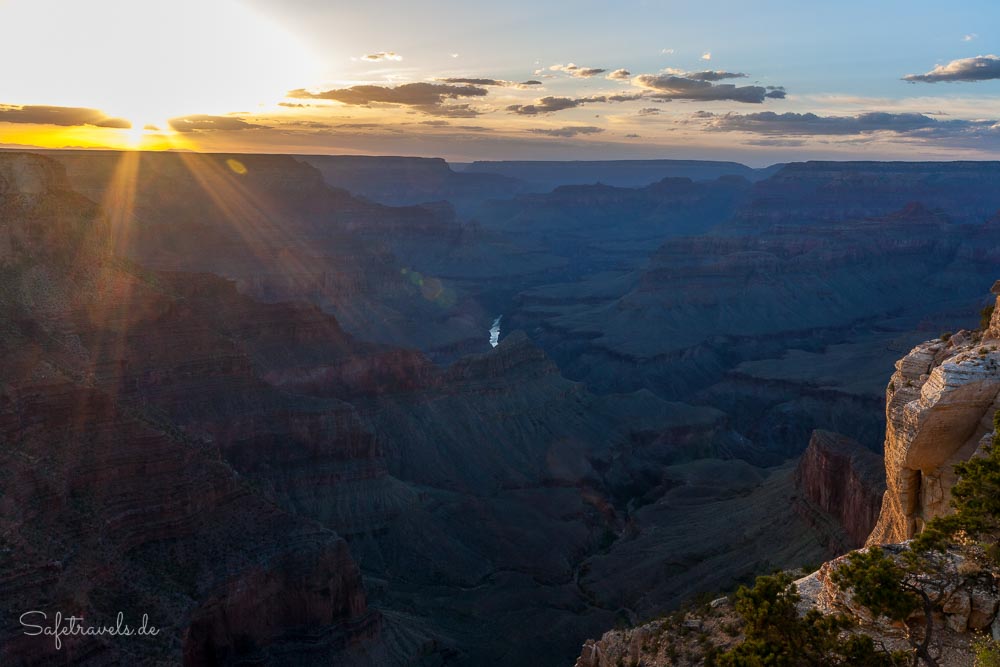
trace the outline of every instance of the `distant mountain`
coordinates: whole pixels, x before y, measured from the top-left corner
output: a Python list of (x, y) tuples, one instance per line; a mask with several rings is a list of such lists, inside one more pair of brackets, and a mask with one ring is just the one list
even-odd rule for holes
[(954, 222), (978, 224), (993, 216), (1000, 207), (1000, 162), (845, 162), (813, 161), (782, 166), (773, 176), (756, 184), (751, 202), (735, 219), (740, 226), (757, 228), (773, 223), (794, 224), (883, 216), (900, 209), (913, 202), (918, 202), (930, 209), (942, 209)]
[(298, 156), (297, 159), (318, 169), (328, 184), (381, 203), (392, 205), (407, 205), (448, 199), (455, 207), (462, 208), (474, 201), (493, 198), (505, 198), (527, 190), (526, 185), (514, 177), (488, 173), (464, 173), (455, 171), (441, 158), (342, 155), (338, 156)]
[(680, 177), (695, 180), (712, 180), (725, 176), (741, 176), (752, 181), (760, 180), (769, 176), (783, 165), (775, 165), (762, 169), (754, 169), (742, 164), (734, 162), (691, 160), (615, 160), (611, 161), (478, 161), (467, 164), (452, 164), (455, 169), (464, 174), (492, 174), (522, 180), (530, 192), (546, 192), (563, 185), (577, 185), (598, 183), (622, 187), (642, 187), (669, 177)]

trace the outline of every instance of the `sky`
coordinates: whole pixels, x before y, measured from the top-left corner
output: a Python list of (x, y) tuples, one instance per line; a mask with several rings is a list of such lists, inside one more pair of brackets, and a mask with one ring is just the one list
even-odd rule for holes
[(732, 159), (756, 166), (799, 159), (999, 159), (1000, 147), (1000, 4), (989, 2), (800, 2), (781, 0), (693, 2), (638, 0), (603, 2), (382, 0), (379, 4), (323, 0), (0, 0), (0, 147), (84, 148), (438, 156), (454, 161), (485, 159)]

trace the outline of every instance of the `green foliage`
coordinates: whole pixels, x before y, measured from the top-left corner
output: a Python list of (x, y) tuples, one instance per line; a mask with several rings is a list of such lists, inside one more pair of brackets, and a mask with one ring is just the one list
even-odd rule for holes
[(920, 607), (921, 601), (917, 595), (904, 587), (905, 571), (880, 548), (872, 548), (866, 551), (860, 551), (852, 553), (845, 564), (836, 569), (832, 576), (833, 582), (840, 588), (853, 591), (854, 600), (876, 614), (898, 621), (903, 621)]
[[(955, 465), (958, 480), (952, 490), (951, 503), (955, 511), (951, 515), (934, 518), (912, 542), (909, 550), (895, 561), (879, 548), (854, 553), (833, 575), (833, 581), (843, 589), (852, 591), (854, 600), (874, 613), (896, 621), (911, 622), (915, 611), (923, 607), (923, 632), (908, 635), (911, 645), (920, 661), (930, 665), (938, 664), (930, 651), (933, 633), (933, 606), (939, 602), (950, 577), (955, 577), (941, 568), (941, 559), (935, 556), (954, 544), (977, 545), (981, 549), (969, 549), (968, 554), (984, 553), (995, 564), (1000, 563), (1000, 432), (1000, 411), (994, 417), (995, 437), (983, 455)], [(977, 645), (977, 665), (1000, 667), (1000, 652), (993, 642)]]
[(975, 667), (1000, 667), (1000, 644), (988, 637), (981, 637), (973, 641), (973, 650), (975, 658)]
[(991, 445), (986, 448), (985, 455), (956, 464), (954, 468), (959, 478), (952, 490), (951, 503), (955, 511), (952, 515), (932, 519), (914, 541), (913, 548), (914, 552), (941, 551), (951, 543), (970, 540), (980, 544), (995, 563), (1000, 561), (1000, 549), (997, 544), (1000, 537), (1000, 411), (994, 417), (995, 436)]
[(735, 609), (745, 623), (745, 640), (720, 656), (715, 663), (720, 667), (812, 667), (846, 665), (862, 667), (886, 667), (902, 664), (902, 657), (877, 649), (870, 637), (844, 633), (853, 625), (847, 617), (840, 615), (824, 615), (814, 609), (801, 618), (795, 608), (800, 598), (791, 577), (785, 574), (758, 577), (753, 588), (741, 587), (735, 596)]

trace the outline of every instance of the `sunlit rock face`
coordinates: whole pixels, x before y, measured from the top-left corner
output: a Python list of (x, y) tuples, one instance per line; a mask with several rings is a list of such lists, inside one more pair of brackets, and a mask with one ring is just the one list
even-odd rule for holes
[(993, 416), (1000, 406), (1000, 343), (992, 325), (984, 334), (962, 331), (946, 340), (935, 340), (919, 345), (898, 362), (887, 390), (885, 457), (887, 488), (878, 522), (868, 541), (872, 544), (903, 541), (918, 532), (926, 522), (949, 511), (950, 491), (956, 480), (952, 465), (974, 456), (988, 440), (993, 428)]

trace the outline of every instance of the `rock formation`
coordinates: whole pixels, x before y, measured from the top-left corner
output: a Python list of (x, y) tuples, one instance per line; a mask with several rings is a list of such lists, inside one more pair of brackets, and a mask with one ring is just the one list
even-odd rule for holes
[(985, 332), (964, 331), (919, 345), (899, 362), (887, 388), (885, 459), (887, 488), (878, 522), (869, 539), (868, 544), (900, 542), (914, 536), (929, 519), (949, 512), (950, 489), (955, 483), (954, 463), (969, 459), (986, 441), (993, 428), (993, 416), (1000, 407), (1000, 331), (995, 312), (993, 322)]
[(836, 433), (818, 430), (813, 433), (806, 451), (802, 454), (796, 472), (796, 484), (802, 495), (800, 508), (808, 517), (815, 508), (833, 518), (846, 535), (846, 541), (834, 540), (830, 548), (837, 554), (864, 544), (878, 518), (885, 486), (884, 459), (856, 442)]
[[(901, 564), (909, 547), (907, 540), (920, 531), (926, 522), (949, 511), (950, 490), (956, 481), (953, 465), (976, 455), (994, 438), (994, 416), (1000, 407), (1000, 323), (995, 310), (985, 331), (960, 331), (919, 345), (898, 362), (887, 390), (887, 420), (883, 478), (875, 455), (857, 443), (835, 433), (815, 431), (795, 473), (799, 493), (800, 513), (816, 522), (817, 514), (831, 515), (847, 534), (847, 542), (827, 546), (846, 550), (865, 541), (866, 532), (878, 518), (865, 549), (882, 549)], [(954, 547), (931, 556), (933, 567), (912, 579), (928, 593), (938, 665), (971, 665), (973, 650), (969, 633), (989, 632), (1000, 641), (1000, 595), (994, 573), (984, 567), (982, 553), (975, 547)], [(576, 667), (606, 667), (627, 662), (645, 667), (698, 664), (699, 646), (730, 647), (739, 633), (726, 597), (679, 616), (658, 619), (626, 630), (614, 630), (584, 644)], [(825, 614), (840, 613), (854, 619), (861, 631), (892, 651), (911, 648), (902, 625), (875, 617), (835, 584), (832, 575), (850, 554), (825, 562), (818, 570), (797, 580), (800, 613), (815, 609)], [(918, 627), (924, 619), (922, 608), (915, 612)], [(1000, 303), (1000, 280), (992, 288)], [(887, 482), (880, 506), (877, 490)]]
[[(0, 628), (0, 662), (11, 665), (90, 660), (97, 664), (179, 663), (218, 664), (243, 660), (293, 659), (304, 651), (333, 660), (344, 648), (378, 634), (380, 615), (367, 607), (360, 572), (343, 539), (323, 525), (290, 513), (253, 488), (224, 459), (221, 444), (191, 427), (212, 394), (279, 396), (255, 376), (251, 360), (232, 341), (199, 321), (170, 283), (111, 256), (107, 220), (97, 206), (70, 189), (60, 167), (45, 157), (0, 153), (0, 271), (4, 275), (0, 292), (0, 467), (0, 541), (2, 621)], [(120, 610), (134, 628), (145, 613), (160, 634), (134, 642), (117, 642), (105, 637), (70, 637), (60, 653), (49, 638), (27, 637), (17, 619), (30, 610), (84, 617), (89, 625), (110, 625)], [(189, 276), (185, 284), (198, 285), (198, 276)]]

